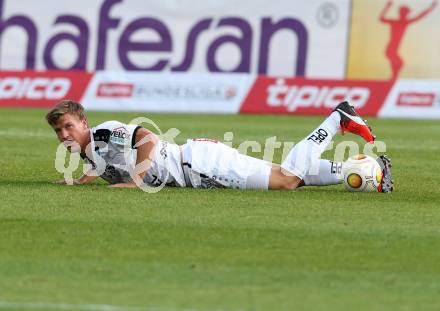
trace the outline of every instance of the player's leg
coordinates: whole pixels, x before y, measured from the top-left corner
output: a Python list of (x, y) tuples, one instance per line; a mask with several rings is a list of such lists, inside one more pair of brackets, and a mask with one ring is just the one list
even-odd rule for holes
[(197, 188), (224, 188), (247, 189), (253, 189), (268, 190), (269, 178), (271, 171), (271, 163), (239, 153), (237, 149), (232, 148), (217, 141), (206, 139), (194, 139), (189, 141), (182, 147), (182, 159), (184, 171), (188, 180), (187, 185)]
[[(327, 160), (320, 160), (321, 155), (336, 133), (340, 131), (353, 133), (361, 136), (368, 141), (373, 141), (374, 138), (369, 128), (349, 104), (345, 102), (337, 106), (334, 112), (317, 128), (309, 135), (292, 149), (281, 166), (276, 164), (271, 164), (262, 160), (240, 154), (234, 149), (215, 141), (205, 140), (192, 140), (182, 154), (184, 163), (188, 162), (194, 175), (191, 183), (193, 187), (220, 187), (250, 189), (294, 189), (302, 185), (326, 185), (338, 183), (343, 179), (339, 172), (332, 173), (332, 163)], [(317, 168), (316, 172), (310, 171), (310, 168)]]
[(269, 189), (294, 189), (302, 185), (326, 185), (338, 183), (343, 179), (340, 172), (332, 173), (332, 162), (320, 159), (321, 155), (336, 134), (340, 131), (345, 132), (350, 132), (359, 135), (369, 142), (375, 141), (370, 129), (366, 124), (347, 102), (343, 102), (337, 106), (335, 110), (313, 131), (304, 139), (297, 144), (289, 153), (280, 167), (273, 166), (269, 182)]
[(269, 181), (269, 189), (284, 189), (291, 190), (303, 186), (325, 186), (339, 184), (343, 182), (342, 166), (342, 162), (335, 162), (324, 159), (320, 159), (318, 170), (313, 174), (306, 174), (303, 179), (296, 176), (291, 176), (282, 171), (280, 165), (274, 164), (271, 171), (271, 177)]
[(268, 189), (273, 190), (293, 190), (305, 184), (302, 179), (292, 174), (287, 174), (283, 172), (281, 166), (278, 164), (273, 164), (271, 170), (270, 175), (268, 181)]
[(336, 162), (325, 159), (320, 159), (318, 163), (317, 171), (313, 172), (310, 174), (306, 174), (303, 179), (304, 186), (318, 186), (333, 185), (342, 183), (344, 178), (342, 172), (342, 168), (343, 162)]

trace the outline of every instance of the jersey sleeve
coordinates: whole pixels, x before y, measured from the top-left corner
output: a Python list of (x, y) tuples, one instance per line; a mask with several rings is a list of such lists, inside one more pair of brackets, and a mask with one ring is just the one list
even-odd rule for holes
[(103, 141), (106, 143), (118, 146), (129, 146), (135, 150), (135, 138), (137, 130), (142, 127), (141, 126), (129, 124), (125, 124), (118, 121), (107, 121), (95, 127), (94, 137), (95, 141)]

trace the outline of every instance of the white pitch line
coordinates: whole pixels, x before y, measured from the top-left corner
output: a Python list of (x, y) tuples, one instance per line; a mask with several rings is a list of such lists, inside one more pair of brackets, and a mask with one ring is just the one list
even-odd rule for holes
[(0, 301), (0, 309), (6, 309), (29, 310), (70, 310), (93, 311), (138, 311), (149, 310), (145, 309), (136, 308), (115, 306), (107, 305), (85, 304), (81, 304), (75, 305), (76, 304), (54, 303), (32, 302), (23, 303), (17, 302)]
[(0, 135), (4, 136), (5, 135), (12, 137), (23, 138), (33, 137), (50, 138), (55, 138), (55, 134), (47, 131), (46, 131), (31, 129), (15, 128), (12, 128), (8, 129), (4, 129), (0, 130)]
[[(176, 308), (158, 307), (151, 306), (146, 308), (139, 307), (117, 306), (110, 305), (92, 304), (76, 304), (58, 303), (36, 302), (22, 302), (0, 301), (0, 310), (58, 310), (63, 310), (92, 311), (203, 311), (202, 309), (186, 308), (180, 309)], [(222, 309), (216, 309), (214, 310), (208, 310), (211, 311), (227, 311)], [(243, 310), (233, 310), (236, 311), (245, 311)]]

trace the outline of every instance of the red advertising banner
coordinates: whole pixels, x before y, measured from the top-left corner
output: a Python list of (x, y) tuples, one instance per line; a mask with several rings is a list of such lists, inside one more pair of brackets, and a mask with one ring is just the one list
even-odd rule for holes
[(70, 99), (80, 101), (87, 88), (92, 77), (93, 73), (70, 71), (52, 71), (44, 72), (28, 71), (16, 72), (4, 71), (0, 73), (0, 106), (21, 107), (51, 107), (58, 101), (64, 99)]
[(2, 71), (0, 75), (0, 107), (52, 107), (62, 99), (71, 99), (81, 102), (87, 110), (112, 111), (138, 111), (196, 113), (233, 113), (316, 115), (328, 115), (341, 101), (349, 101), (362, 116), (391, 117), (430, 119), (440, 119), (440, 80), (398, 80), (394, 81), (360, 80), (332, 80), (260, 76), (231, 74), (175, 74), (101, 71), (94, 73), (75, 71), (49, 71), (45, 72), (33, 71)]
[(376, 116), (393, 85), (393, 81), (371, 81), (349, 80), (322, 80), (295, 78), (280, 78), (260, 76), (256, 80), (249, 92), (240, 110), (241, 113), (284, 114), (327, 114), (333, 110), (336, 105), (342, 101), (347, 100), (363, 115)]

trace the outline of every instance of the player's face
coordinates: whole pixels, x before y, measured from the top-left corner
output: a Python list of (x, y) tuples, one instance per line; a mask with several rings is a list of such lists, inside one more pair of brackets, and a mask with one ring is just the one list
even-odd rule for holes
[(74, 152), (80, 152), (81, 150), (85, 150), (86, 145), (89, 139), (89, 132), (88, 125), (86, 120), (81, 120), (76, 116), (70, 114), (66, 114), (59, 118), (56, 124), (52, 126), (60, 142), (61, 142), (66, 146), (69, 151)]

